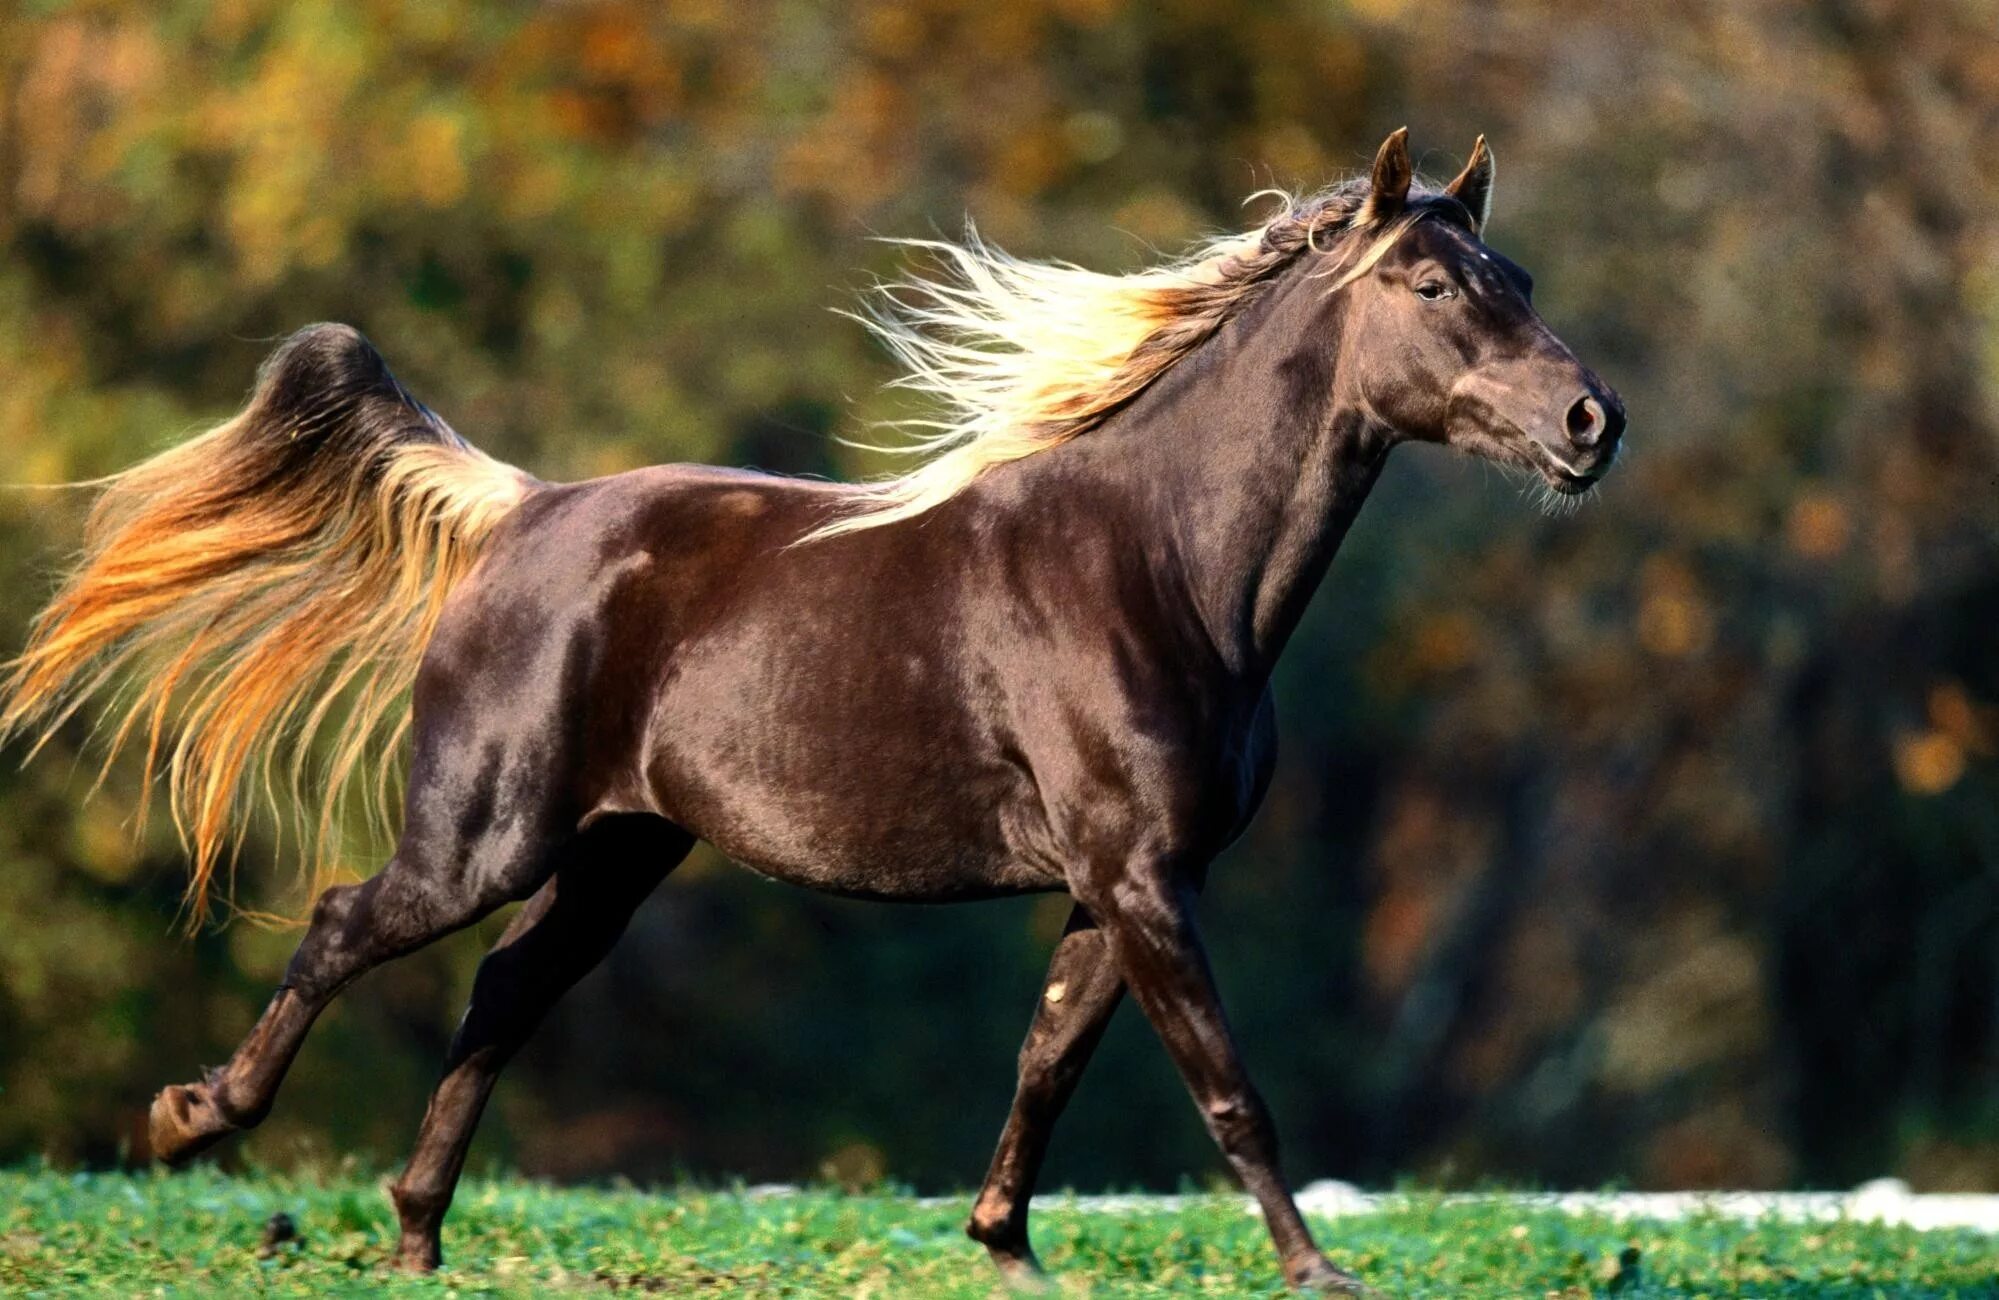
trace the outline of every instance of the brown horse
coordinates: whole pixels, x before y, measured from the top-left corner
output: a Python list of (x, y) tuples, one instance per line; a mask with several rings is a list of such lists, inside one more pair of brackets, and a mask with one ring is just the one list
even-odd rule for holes
[(313, 1019), (363, 971), (527, 900), (483, 966), (409, 1165), (394, 1186), (403, 1266), (430, 1269), (474, 1126), (499, 1071), (561, 992), (605, 956), (632, 912), (699, 840), (776, 879), (870, 899), (944, 901), (1061, 890), (1075, 901), (1020, 1058), (1018, 1093), (967, 1228), (1012, 1281), (1035, 1279), (1027, 1206), (1052, 1127), (1116, 1004), (1129, 988), (1173, 1058), (1222, 1152), (1261, 1206), (1290, 1283), (1327, 1292), (1359, 1291), (1316, 1247), (1279, 1172), (1274, 1133), (1226, 1025), (1192, 913), (1210, 863), (1258, 808), (1274, 759), (1271, 668), (1392, 448), (1406, 439), (1447, 443), (1535, 474), (1556, 494), (1585, 493), (1611, 465), (1626, 419), (1617, 398), (1537, 317), (1525, 272), (1482, 244), (1493, 170), (1482, 139), (1462, 174), (1441, 191), (1413, 188), (1404, 132), (1394, 133), (1364, 180), (1285, 204), (1271, 221), (1168, 266), (1125, 278), (1017, 261), (977, 243), (931, 246), (946, 274), (888, 288), (870, 321), (945, 412), (916, 471), (860, 488), (699, 467), (664, 466), (571, 485), (545, 484), (480, 455), (404, 389), (355, 330), (315, 325), (281, 345), (237, 419), (110, 480), (94, 511), (84, 556), (13, 666), (1, 727), (46, 732), (112, 679), (128, 689), (112, 746), (142, 735), (193, 847), (196, 916), (252, 802), (286, 783), (317, 807), (322, 856), (342, 819), (340, 794), (408, 724), (413, 737), (397, 848), (371, 880), (326, 887), (275, 999), (227, 1065), (159, 1094), (150, 1113), (153, 1152), (175, 1162), (262, 1120)]

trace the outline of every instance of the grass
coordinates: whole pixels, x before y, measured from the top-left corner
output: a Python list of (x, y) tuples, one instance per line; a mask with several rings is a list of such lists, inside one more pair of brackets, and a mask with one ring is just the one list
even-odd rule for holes
[[(24, 1170), (0, 1173), (0, 1292), (9, 1295), (330, 1295), (448, 1296), (649, 1293), (760, 1297), (990, 1297), (997, 1288), (980, 1250), (961, 1234), (966, 1198), (936, 1204), (897, 1194), (815, 1191), (769, 1198), (709, 1190), (553, 1189), (517, 1180), (468, 1180), (445, 1229), (446, 1269), (430, 1278), (404, 1278), (379, 1271), (395, 1227), (379, 1185), (364, 1178), (309, 1180), (262, 1174), (75, 1174)], [(1379, 1213), (1318, 1225), (1334, 1259), (1396, 1297), (1531, 1298), (1764, 1297), (1870, 1300), (1999, 1298), (1999, 1239), (1973, 1232), (1926, 1232), (1845, 1222), (1807, 1226), (1700, 1218), (1672, 1225), (1566, 1216), (1511, 1198), (1467, 1206), (1414, 1195)], [(1036, 1215), (1036, 1241), (1064, 1296), (1282, 1295), (1263, 1228), (1234, 1198), (1197, 1197), (1176, 1208), (1120, 1214), (1064, 1210), (1059, 1196)], [(267, 1219), (282, 1211), (297, 1223), (297, 1241), (260, 1251)]]

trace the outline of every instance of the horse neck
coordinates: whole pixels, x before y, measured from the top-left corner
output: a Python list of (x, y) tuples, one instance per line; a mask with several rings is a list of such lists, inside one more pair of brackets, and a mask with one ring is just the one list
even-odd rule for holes
[(1154, 566), (1169, 566), (1170, 586), (1184, 590), (1223, 663), (1238, 677), (1267, 678), (1378, 475), (1394, 437), (1340, 382), (1342, 302), (1327, 302), (1325, 283), (1294, 269), (1204, 345), (1176, 365), (1104, 426), (1069, 445), (1092, 452), (1094, 475), (1115, 479), (1114, 491), (1145, 503), (1139, 515), (1152, 534), (1138, 548)]

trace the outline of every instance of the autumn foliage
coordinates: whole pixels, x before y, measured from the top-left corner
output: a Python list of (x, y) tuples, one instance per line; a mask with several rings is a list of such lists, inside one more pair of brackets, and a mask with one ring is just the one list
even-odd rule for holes
[[(869, 236), (953, 232), (968, 213), (999, 247), (1121, 271), (1244, 220), (1238, 201), (1268, 184), (1312, 186), (1360, 166), (1386, 129), (1408, 122), (1443, 176), (1484, 131), (1501, 164), (1491, 240), (1535, 272), (1540, 309), (1626, 396), (1631, 455), (1585, 510), (1550, 520), (1481, 468), (1424, 448), (1398, 453), (1291, 652), (1280, 687), (1286, 756), (1264, 816), (1215, 873), (1207, 907), (1222, 981), (1299, 1173), (1675, 1186), (1839, 1183), (1896, 1172), (1923, 1186), (1999, 1188), (1999, 51), (1976, 0), (1745, 5), (1092, 0), (492, 5), (192, 0), (167, 6), (16, 6), (0, 22), (0, 480), (41, 485), (111, 473), (237, 408), (267, 342), (312, 319), (354, 322), (480, 447), (553, 480), (678, 459), (859, 476), (888, 466), (832, 440), (910, 411), (862, 330), (831, 314), (895, 257)], [(490, 1151), (536, 1172), (801, 1176), (827, 1166), (957, 1186), (977, 1177), (1017, 1043), (1058, 909), (1023, 902), (923, 919), (771, 890), (706, 862), (676, 878), (503, 1088)], [(150, 1090), (233, 1043), (285, 958), (289, 939), (248, 928), (184, 943), (170, 935), (182, 866), (165, 829), (130, 836), (136, 764), (86, 802), (87, 763), (16, 761), (0, 770), (0, 1153), (112, 1161)], [(254, 1149), (281, 1162), (358, 1142), (400, 1146), (480, 946), (469, 938), (382, 975), (331, 1020)], [(1087, 1185), (1165, 1180), (1214, 1157), (1166, 1065), (1131, 1017), (1094, 1068), (1130, 1081), (1115, 1107), (1084, 1082), (1076, 1131), (1100, 1135), (1050, 1174)], [(80, 502), (57, 492), (0, 493), (0, 626), (11, 654), (81, 529)], [(251, 844), (245, 871), (280, 891), (291, 867)], [(81, 723), (51, 742), (66, 756), (88, 751)], [(361, 1085), (408, 1103), (362, 1109)]]

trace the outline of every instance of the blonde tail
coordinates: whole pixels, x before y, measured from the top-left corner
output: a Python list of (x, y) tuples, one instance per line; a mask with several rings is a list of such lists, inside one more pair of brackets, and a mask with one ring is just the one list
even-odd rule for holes
[(390, 814), (390, 754), (408, 726), (408, 691), (449, 589), (468, 571), (492, 528), (538, 486), (531, 477), (482, 454), (402, 388), (368, 340), (349, 327), (322, 323), (295, 333), (264, 363), (246, 410), (220, 427), (100, 482), (82, 554), (0, 683), (0, 737), (32, 732), (38, 747), (77, 709), (115, 683), (106, 769), (128, 742), (143, 736), (146, 788), (164, 771), (172, 816), (193, 856), (187, 896), (194, 924), (207, 914), (219, 863), (232, 862), (257, 795), (281, 815), (280, 783), (317, 879), (330, 872), (347, 801), (372, 786), (366, 808), (384, 827)]

